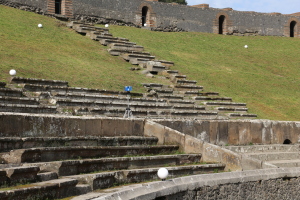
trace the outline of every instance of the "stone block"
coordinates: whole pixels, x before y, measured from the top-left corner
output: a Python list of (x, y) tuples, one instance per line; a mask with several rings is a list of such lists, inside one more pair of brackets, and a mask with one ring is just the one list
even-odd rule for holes
[(4, 169), (6, 172), (10, 182), (10, 184), (23, 183), (31, 182), (35, 182), (38, 180), (37, 175), (37, 174), (40, 170), (39, 167), (35, 167), (33, 166), (31, 167), (15, 167)]
[(262, 144), (262, 136), (263, 122), (262, 124), (261, 120), (251, 120), (250, 131), (252, 139), (252, 143), (255, 144)]
[(204, 142), (203, 141), (191, 136), (187, 135), (185, 135), (184, 152), (187, 153), (202, 153), (203, 151), (203, 146)]
[(253, 143), (252, 140), (252, 135), (250, 129), (251, 131), (251, 122), (247, 121), (242, 121), (238, 123), (239, 139), (239, 144), (242, 145), (248, 145), (252, 143)]

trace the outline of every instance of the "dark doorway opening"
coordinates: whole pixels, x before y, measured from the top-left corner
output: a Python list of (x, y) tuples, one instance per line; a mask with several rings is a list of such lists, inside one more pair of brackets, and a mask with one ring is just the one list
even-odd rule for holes
[(144, 25), (148, 22), (147, 21), (148, 7), (144, 6), (142, 9), (142, 26), (146, 26)]
[(292, 21), (290, 24), (290, 37), (294, 37), (295, 35), (295, 33), (296, 21)]
[(222, 14), (219, 18), (219, 34), (223, 34), (224, 32), (224, 28), (225, 16), (223, 15)]
[(292, 143), (289, 139), (285, 139), (287, 140), (284, 140), (283, 144), (291, 144)]
[(55, 14), (61, 14), (61, 0), (55, 0)]

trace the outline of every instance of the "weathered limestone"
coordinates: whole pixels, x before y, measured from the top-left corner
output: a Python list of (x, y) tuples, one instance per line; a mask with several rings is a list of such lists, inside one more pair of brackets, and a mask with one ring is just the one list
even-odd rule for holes
[(37, 98), (18, 97), (2, 96), (0, 96), (0, 104), (18, 104), (22, 105), (20, 104), (31, 105), (38, 105), (41, 103), (39, 103)]
[(58, 108), (55, 106), (50, 106), (38, 105), (34, 105), (10, 104), (0, 104), (0, 112), (7, 112), (24, 113), (44, 113), (53, 114), (57, 112), (56, 109)]
[(117, 147), (109, 146), (96, 146), (74, 147), (44, 147), (12, 150), (8, 153), (1, 153), (1, 159), (2, 163), (7, 163), (18, 164), (26, 162), (32, 163), (35, 162), (44, 162), (61, 160), (66, 159), (91, 158), (98, 158), (110, 156), (140, 155), (148, 154), (169, 153), (177, 150), (179, 146), (173, 145), (167, 146), (121, 146)]
[(64, 176), (84, 174), (97, 172), (104, 171), (114, 170), (135, 169), (149, 168), (153, 167), (168, 166), (177, 166), (181, 165), (199, 163), (201, 158), (201, 154), (182, 154), (178, 155), (174, 154), (175, 155), (164, 155), (150, 156), (128, 157), (114, 157), (95, 159), (74, 160), (60, 161), (50, 162), (30, 163), (26, 163), (22, 166), (38, 166), (41, 171), (48, 172), (55, 172), (60, 176)]
[[(108, 188), (114, 185), (121, 185), (125, 183), (133, 183), (146, 181), (153, 180), (157, 180), (157, 172), (159, 168), (149, 168), (145, 169), (140, 169), (124, 170), (108, 172), (81, 175), (69, 176), (67, 177), (75, 179), (82, 183), (89, 184), (93, 190)], [(169, 177), (176, 177), (186, 175), (191, 175), (210, 172), (213, 172), (213, 170), (224, 170), (224, 164), (209, 164), (207, 165), (196, 165), (184, 166), (170, 167), (166, 167), (169, 172)]]
[(15, 97), (22, 97), (24, 96), (22, 90), (20, 89), (16, 89), (4, 88), (0, 88), (0, 96), (4, 96)]
[(49, 147), (72, 146), (126, 146), (147, 145), (155, 145), (157, 142), (157, 138), (153, 137), (126, 136), (106, 137), (98, 137), (92, 136), (82, 137), (84, 136), (76, 137), (49, 137), (45, 136), (45, 137), (0, 137), (0, 151), (2, 152), (9, 151), (15, 149), (37, 148), (38, 147)]
[(55, 80), (37, 79), (31, 78), (15, 77), (11, 77), (9, 81), (12, 84), (35, 84), (39, 85), (54, 86), (68, 87), (68, 82), (66, 81)]

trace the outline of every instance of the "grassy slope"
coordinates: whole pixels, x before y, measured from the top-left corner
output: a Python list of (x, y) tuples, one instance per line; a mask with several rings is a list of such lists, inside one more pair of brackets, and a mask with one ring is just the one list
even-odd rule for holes
[[(111, 26), (111, 32), (116, 36), (129, 38), (130, 40), (146, 47), (146, 50), (162, 59), (173, 61), (177, 64), (174, 68), (187, 75), (190, 80), (197, 80), (199, 84), (205, 86), (205, 91), (217, 91), (223, 96), (233, 97), (234, 101), (247, 103), (251, 113), (257, 113), (262, 118), (281, 120), (299, 120), (300, 112), (299, 72), (300, 58), (297, 53), (300, 40), (296, 38), (268, 37), (242, 37), (226, 36), (202, 33), (167, 33), (153, 32), (135, 28)], [(65, 80), (69, 81), (71, 86), (76, 86), (122, 90), (123, 85), (131, 85), (139, 91), (143, 91), (140, 82), (163, 82), (159, 79), (150, 79), (136, 72), (129, 71), (130, 65), (117, 57), (109, 56), (105, 49), (96, 42), (84, 37), (65, 27), (59, 26), (53, 19), (31, 13), (21, 11), (6, 7), (0, 5), (0, 71), (0, 80), (5, 80), (9, 69), (15, 68), (19, 76)], [(36, 28), (38, 23), (43, 23), (44, 29)], [(247, 49), (242, 48), (246, 43), (250, 47)]]
[[(8, 75), (8, 71), (12, 68), (17, 70), (18, 76), (49, 79), (64, 80), (69, 81), (70, 85), (73, 86), (122, 90), (124, 85), (132, 85), (135, 91), (144, 91), (140, 83), (145, 82), (151, 82), (152, 80), (136, 72), (128, 71), (131, 65), (118, 57), (113, 57), (108, 54), (105, 47), (95, 41), (76, 33), (72, 30), (60, 25), (55, 19), (7, 7), (0, 6), (0, 39), (1, 43), (0, 48), (0, 81), (5, 81)], [(43, 23), (44, 28), (37, 28), (38, 23)]]
[[(258, 114), (260, 118), (280, 120), (300, 120), (300, 69), (299, 71), (300, 63), (299, 48), (300, 42), (300, 38), (272, 37), (267, 36), (247, 37), (228, 36), (202, 33), (170, 33), (152, 32), (145, 30), (114, 26), (109, 29), (116, 36), (125, 37), (147, 48), (146, 50), (152, 52), (157, 56), (163, 59), (174, 61), (176, 65), (174, 68), (187, 75), (190, 80), (197, 80), (199, 85), (203, 85), (206, 91), (213, 91), (220, 92), (220, 95), (231, 97), (237, 102), (246, 102), (251, 112)], [(247, 49), (243, 48), (246, 43), (250, 47)]]

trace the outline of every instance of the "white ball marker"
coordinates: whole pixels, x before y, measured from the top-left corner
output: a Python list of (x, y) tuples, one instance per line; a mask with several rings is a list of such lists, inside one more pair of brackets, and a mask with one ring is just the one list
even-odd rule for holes
[(167, 178), (168, 174), (169, 174), (167, 169), (165, 168), (160, 168), (157, 173), (158, 177), (163, 181)]
[(11, 76), (15, 76), (16, 74), (16, 70), (12, 69), (9, 71), (9, 73)]
[(110, 26), (107, 24), (105, 24), (105, 27), (108, 28)]
[(245, 45), (244, 48), (248, 48), (248, 45)]
[(42, 24), (38, 24), (38, 27), (41, 28), (44, 26)]

